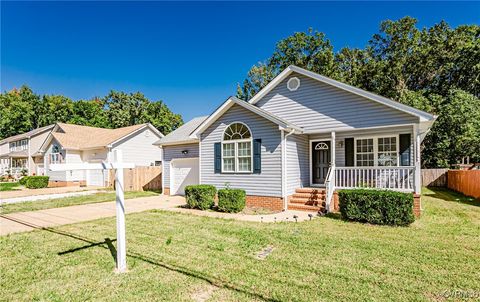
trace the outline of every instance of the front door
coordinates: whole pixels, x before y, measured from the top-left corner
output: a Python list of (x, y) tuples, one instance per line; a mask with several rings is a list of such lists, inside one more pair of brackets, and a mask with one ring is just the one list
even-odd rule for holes
[(325, 182), (330, 164), (331, 157), (330, 150), (330, 141), (314, 141), (311, 146), (312, 150), (311, 155), (312, 153), (312, 184), (324, 184)]

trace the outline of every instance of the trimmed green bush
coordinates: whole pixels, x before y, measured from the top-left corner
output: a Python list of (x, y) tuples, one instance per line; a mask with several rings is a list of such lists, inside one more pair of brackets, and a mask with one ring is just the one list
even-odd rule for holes
[(220, 211), (232, 213), (237, 213), (241, 211), (245, 208), (246, 202), (246, 194), (245, 190), (239, 189), (234, 189), (227, 188), (218, 190), (218, 208)]
[(22, 185), (24, 185), (25, 186), (27, 181), (29, 177), (30, 176), (26, 176), (22, 177), (19, 181), (19, 184)]
[(404, 193), (384, 190), (364, 189), (354, 189), (352, 190), (341, 190), (338, 195), (341, 215), (343, 219), (354, 221), (364, 222), (373, 224), (406, 226), (410, 224), (415, 220), (413, 212), (413, 193)]
[(49, 180), (49, 176), (29, 176), (26, 182), (26, 187), (31, 189), (46, 188), (48, 185)]
[(217, 191), (215, 187), (211, 185), (190, 185), (185, 187), (185, 193), (187, 204), (190, 208), (194, 208), (202, 210), (206, 210), (212, 208), (214, 205), (215, 196)]

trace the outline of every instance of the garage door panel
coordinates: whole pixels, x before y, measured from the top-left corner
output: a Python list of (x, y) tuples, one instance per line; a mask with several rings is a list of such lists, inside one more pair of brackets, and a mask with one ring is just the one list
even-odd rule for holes
[(189, 185), (194, 185), (199, 183), (199, 171), (198, 158), (192, 158), (190, 159), (180, 159), (172, 160), (171, 165), (171, 185), (171, 195), (185, 195), (185, 187)]

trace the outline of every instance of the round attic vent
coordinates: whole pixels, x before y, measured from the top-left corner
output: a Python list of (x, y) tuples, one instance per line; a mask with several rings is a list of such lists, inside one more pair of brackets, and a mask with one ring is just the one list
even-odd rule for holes
[(287, 83), (287, 88), (291, 91), (296, 91), (300, 86), (300, 81), (297, 77), (293, 77), (289, 79)]

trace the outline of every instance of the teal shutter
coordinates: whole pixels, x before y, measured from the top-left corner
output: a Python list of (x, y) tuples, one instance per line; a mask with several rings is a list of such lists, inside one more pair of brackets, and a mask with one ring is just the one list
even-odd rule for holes
[(253, 173), (258, 174), (262, 173), (261, 172), (261, 139), (254, 139), (253, 142)]
[(221, 173), (221, 143), (219, 142), (214, 144), (214, 173)]
[(399, 137), (399, 143), (400, 151), (399, 149), (400, 159), (400, 165), (403, 166), (410, 166), (411, 152), (411, 134), (400, 134)]
[(354, 154), (354, 138), (345, 138), (345, 166), (354, 166), (355, 161)]

